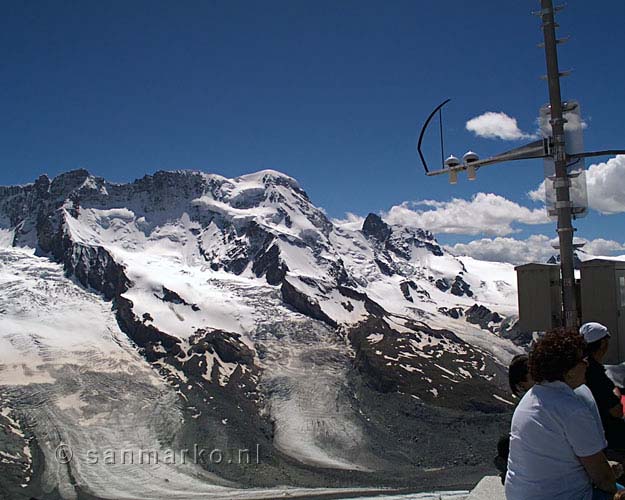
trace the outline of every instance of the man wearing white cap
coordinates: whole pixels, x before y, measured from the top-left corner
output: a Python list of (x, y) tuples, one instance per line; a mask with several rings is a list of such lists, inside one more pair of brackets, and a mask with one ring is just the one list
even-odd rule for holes
[(608, 377), (602, 362), (608, 350), (610, 334), (605, 326), (596, 322), (589, 322), (581, 326), (580, 333), (586, 342), (586, 353), (588, 357), (588, 367), (586, 373), (586, 384), (594, 396), (601, 418), (609, 448), (621, 450), (625, 449), (625, 422), (623, 418), (623, 407), (619, 398), (616, 394), (614, 384)]

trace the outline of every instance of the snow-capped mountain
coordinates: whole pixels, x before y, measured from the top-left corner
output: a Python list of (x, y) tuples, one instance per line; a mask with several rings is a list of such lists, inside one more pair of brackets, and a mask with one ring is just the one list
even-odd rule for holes
[[(293, 178), (268, 170), (232, 179), (194, 171), (160, 172), (128, 184), (114, 184), (79, 170), (24, 186), (0, 187), (0, 284), (0, 422), (6, 430), (1, 462), (0, 487), (14, 495), (58, 495), (64, 498), (189, 498), (194, 496), (255, 497), (278, 495), (271, 487), (287, 484), (294, 488), (318, 486), (468, 484), (483, 471), (511, 407), (502, 376), (504, 365), (517, 348), (505, 337), (517, 314), (514, 268), (450, 255), (424, 229), (390, 225), (372, 213), (359, 229), (333, 221), (315, 206)], [(213, 450), (257, 450), (253, 465), (235, 460), (197, 464), (155, 464), (132, 467), (89, 463), (89, 450), (100, 456), (108, 450), (183, 449), (196, 445)], [(58, 445), (68, 446), (75, 454), (68, 464), (58, 462)], [(440, 471), (454, 464), (464, 475), (451, 479)]]

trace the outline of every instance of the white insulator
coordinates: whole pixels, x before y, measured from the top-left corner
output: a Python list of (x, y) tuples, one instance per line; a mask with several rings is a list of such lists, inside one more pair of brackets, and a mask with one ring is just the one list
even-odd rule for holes
[(457, 184), (458, 172), (457, 170), (451, 170), (449, 173), (449, 180), (450, 184)]
[(479, 157), (475, 152), (471, 151), (467, 151), (463, 156), (463, 163), (468, 164), (479, 160)]
[(446, 167), (452, 168), (460, 165), (460, 162), (458, 158), (453, 155), (450, 155), (445, 161), (444, 163)]
[(468, 180), (472, 181), (476, 180), (476, 168), (473, 166), (469, 164), (467, 167), (467, 174)]

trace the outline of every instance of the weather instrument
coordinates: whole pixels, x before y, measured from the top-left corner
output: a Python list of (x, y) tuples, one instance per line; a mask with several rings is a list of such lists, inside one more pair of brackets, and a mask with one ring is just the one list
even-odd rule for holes
[[(460, 172), (467, 171), (469, 180), (475, 180), (477, 171), (482, 167), (510, 161), (542, 158), (544, 162), (546, 207), (549, 215), (557, 220), (562, 281), (562, 297), (563, 307), (561, 325), (569, 327), (577, 327), (579, 322), (574, 275), (573, 219), (585, 216), (588, 208), (585, 179), (584, 158), (610, 155), (625, 154), (625, 150), (608, 150), (583, 152), (582, 123), (579, 102), (571, 100), (562, 102), (559, 78), (570, 75), (569, 71), (560, 72), (558, 65), (557, 46), (568, 39), (556, 39), (555, 12), (562, 10), (562, 6), (553, 6), (552, 0), (540, 0), (541, 9), (534, 14), (541, 18), (544, 42), (538, 46), (544, 48), (547, 71), (546, 79), (549, 91), (549, 103), (541, 108), (539, 116), (543, 138), (485, 159), (480, 159), (476, 153), (469, 151), (460, 159), (452, 154), (445, 159), (442, 117), (442, 109), (451, 99), (446, 99), (433, 110), (424, 123), (418, 138), (417, 150), (427, 176), (448, 175), (451, 184), (456, 184)], [(422, 150), (423, 138), (428, 127), (438, 113), (441, 155), (441, 168), (430, 170)]]
[[(452, 100), (447, 98), (433, 110), (424, 123), (420, 132), (417, 147), (418, 154), (427, 176), (448, 175), (450, 180), (450, 184), (456, 184), (459, 172), (467, 171), (468, 180), (475, 180), (477, 170), (482, 167), (510, 161), (543, 158), (551, 164), (551, 171), (546, 164), (545, 169), (546, 179), (553, 181), (555, 171), (553, 139), (550, 132), (550, 118), (551, 106), (547, 104), (541, 107), (539, 117), (543, 138), (509, 150), (488, 158), (482, 159), (473, 151), (469, 151), (463, 155), (462, 160), (451, 154), (444, 160), (444, 139), (442, 132), (442, 108)], [(564, 101), (562, 105), (564, 124), (564, 131), (566, 138), (565, 144), (568, 160), (567, 167), (572, 178), (578, 177), (584, 166), (583, 159), (588, 157), (609, 156), (620, 154), (625, 154), (625, 150), (606, 150), (587, 152), (583, 152), (583, 136), (582, 132), (584, 125), (579, 111), (580, 107), (578, 101)], [(437, 114), (439, 115), (441, 151), (441, 167), (436, 170), (431, 170), (422, 150), (423, 141), (425, 134), (433, 119)]]
[[(450, 184), (457, 184), (458, 172), (467, 171), (469, 180), (475, 180), (478, 169), (482, 167), (508, 161), (528, 159), (545, 158), (549, 156), (550, 152), (549, 142), (547, 138), (541, 139), (488, 158), (480, 160), (478, 155), (471, 150), (464, 154), (461, 161), (453, 155), (444, 160), (444, 142), (442, 122), (442, 108), (452, 100), (447, 98), (433, 110), (422, 126), (417, 145), (417, 150), (427, 176), (449, 175)], [(441, 152), (441, 168), (437, 170), (430, 170), (422, 150), (424, 136), (432, 120), (438, 114), (439, 119)]]

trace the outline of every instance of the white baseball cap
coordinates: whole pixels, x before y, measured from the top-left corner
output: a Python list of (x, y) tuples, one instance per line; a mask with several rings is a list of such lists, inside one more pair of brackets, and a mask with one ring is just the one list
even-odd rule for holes
[(587, 344), (589, 344), (599, 340), (605, 337), (611, 337), (607, 327), (599, 323), (595, 322), (589, 322), (581, 325), (579, 332), (584, 338)]

